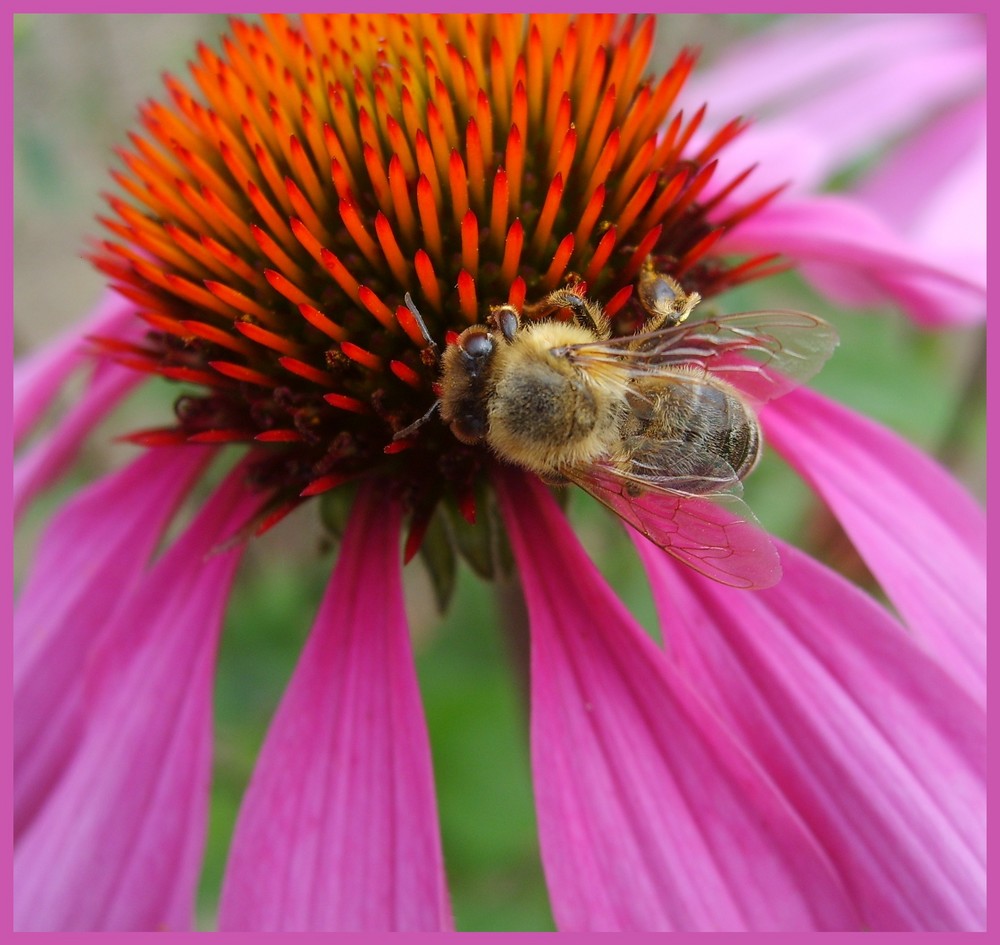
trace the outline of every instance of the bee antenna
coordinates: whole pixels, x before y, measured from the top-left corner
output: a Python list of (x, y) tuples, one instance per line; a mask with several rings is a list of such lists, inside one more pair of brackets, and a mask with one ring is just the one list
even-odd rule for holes
[(404, 439), (428, 422), (440, 405), (440, 399), (437, 399), (431, 406), (421, 417), (406, 427), (394, 434), (393, 441)]
[(421, 315), (408, 292), (404, 293), (404, 302), (406, 306), (415, 319), (428, 348), (436, 349), (437, 345), (431, 336)]

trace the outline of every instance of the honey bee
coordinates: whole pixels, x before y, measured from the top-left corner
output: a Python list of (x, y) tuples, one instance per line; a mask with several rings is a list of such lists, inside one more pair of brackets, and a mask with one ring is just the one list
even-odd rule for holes
[(494, 306), (486, 323), (470, 326), (442, 354), (440, 416), (460, 442), (487, 445), (502, 459), (533, 472), (551, 484), (575, 483), (668, 553), (711, 578), (734, 587), (761, 588), (776, 584), (781, 572), (776, 549), (741, 498), (743, 480), (759, 462), (763, 443), (756, 409), (815, 374), (838, 344), (834, 330), (819, 317), (792, 311), (763, 311), (687, 320), (701, 298), (685, 292), (676, 281), (647, 265), (639, 276), (637, 296), (646, 318), (638, 334), (614, 338), (602, 307), (577, 286), (561, 288), (523, 309), (524, 319), (512, 305)]

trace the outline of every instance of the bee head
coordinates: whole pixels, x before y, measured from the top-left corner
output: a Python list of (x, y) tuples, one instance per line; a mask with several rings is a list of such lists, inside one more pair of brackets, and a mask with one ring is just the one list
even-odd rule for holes
[(456, 342), (463, 366), (471, 376), (478, 376), (492, 357), (495, 345), (492, 335), (486, 328), (480, 325), (475, 325), (465, 330), (459, 337)]
[(475, 325), (466, 329), (445, 352), (443, 359), (441, 415), (457, 439), (468, 444), (480, 443), (485, 437), (487, 432), (486, 394), (488, 389), (488, 380), (496, 347), (495, 335), (482, 325)]

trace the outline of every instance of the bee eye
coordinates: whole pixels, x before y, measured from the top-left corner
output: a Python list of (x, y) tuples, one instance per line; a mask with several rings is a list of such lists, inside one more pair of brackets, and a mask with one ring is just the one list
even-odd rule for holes
[(468, 356), (475, 359), (483, 358), (493, 351), (493, 342), (487, 333), (483, 332), (470, 332), (460, 342), (463, 352)]

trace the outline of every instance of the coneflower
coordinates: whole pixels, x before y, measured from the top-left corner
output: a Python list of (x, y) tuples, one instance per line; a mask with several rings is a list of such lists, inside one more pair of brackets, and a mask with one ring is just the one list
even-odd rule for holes
[(732, 264), (710, 253), (721, 234), (768, 201), (768, 194), (710, 221), (708, 214), (740, 181), (727, 181), (710, 202), (700, 198), (714, 174), (716, 156), (743, 123), (732, 121), (691, 155), (687, 146), (703, 115), (683, 116), (672, 105), (695, 61), (686, 53), (655, 83), (643, 74), (653, 41), (653, 19), (618, 28), (614, 18), (539, 19), (526, 30), (515, 18), (461, 20), (304, 16), (300, 29), (272, 20), (269, 28), (236, 23), (221, 58), (202, 45), (192, 73), (207, 105), (171, 80), (172, 107), (151, 102), (116, 179), (133, 200), (111, 198), (110, 237), (94, 260), (152, 329), (139, 342), (95, 341), (122, 364), (199, 387), (179, 403), (175, 425), (132, 435), (138, 445), (237, 442), (260, 444), (252, 475), (267, 501), (259, 531), (310, 497), (350, 479), (384, 473), (411, 512), (406, 557), (412, 556), (440, 499), (448, 499), (471, 523), (485, 455), (458, 442), (442, 424), (429, 425), (411, 438), (393, 439), (432, 405), (438, 370), (421, 327), (403, 300), (410, 293), (433, 340), (481, 320), (489, 306), (508, 301), (518, 309), (578, 274), (624, 334), (635, 324), (632, 284), (646, 258), (705, 298), (773, 268), (774, 258), (756, 257)]
[[(981, 511), (950, 478), (903, 441), (813, 393), (795, 392), (764, 413), (765, 432), (826, 498), (907, 624), (801, 551), (782, 546), (785, 579), (758, 594), (718, 587), (635, 536), (663, 619), (665, 651), (643, 633), (584, 554), (548, 488), (481, 446), (462, 443), (435, 415), (442, 349), (501, 304), (522, 312), (567, 283), (601, 302), (618, 337), (642, 325), (635, 280), (646, 265), (706, 299), (787, 266), (773, 251), (722, 254), (725, 241), (776, 200), (780, 187), (746, 190), (752, 167), (719, 173), (742, 119), (707, 126), (706, 112), (676, 106), (696, 59), (685, 51), (661, 77), (647, 75), (654, 20), (603, 16), (356, 15), (235, 20), (218, 53), (199, 45), (190, 85), (168, 78), (169, 102), (148, 102), (127, 148), (94, 260), (118, 295), (88, 321), (85, 338), (33, 357), (16, 379), (15, 435), (28, 433), (71, 369), (94, 356), (93, 378), (66, 418), (18, 461), (14, 497), (19, 509), (63, 472), (96, 421), (151, 374), (182, 384), (172, 413), (124, 438), (143, 449), (139, 458), (72, 497), (47, 526), (17, 605), (15, 621), (15, 911), (20, 930), (190, 929), (206, 824), (214, 663), (223, 613), (243, 548), (299, 506), (354, 496), (337, 563), (308, 641), (266, 738), (235, 831), (218, 915), (221, 930), (446, 930), (452, 928), (428, 745), (402, 600), (401, 568), (431, 539), (487, 576), (515, 568), (531, 620), (531, 746), (542, 857), (557, 927), (567, 930), (974, 928), (984, 925), (983, 771), (983, 525)], [(188, 526), (156, 556), (166, 528), (225, 443), (242, 452)], [(889, 544), (901, 521), (932, 534), (933, 557)], [(870, 483), (893, 489), (906, 505), (886, 524)]]

